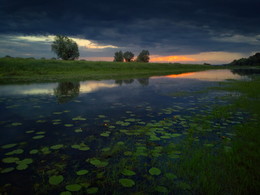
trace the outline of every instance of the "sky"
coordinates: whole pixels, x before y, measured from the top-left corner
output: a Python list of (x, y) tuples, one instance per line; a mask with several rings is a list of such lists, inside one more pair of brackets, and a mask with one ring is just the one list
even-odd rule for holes
[(144, 49), (150, 52), (151, 62), (159, 62), (204, 63), (219, 64), (228, 63), (236, 59), (249, 56), (260, 51), (260, 17), (259, 10), (260, 0), (126, 0), (76, 0), (72, 1), (64, 0), (0, 0), (0, 57), (8, 55), (15, 57), (24, 57), (47, 58), (56, 57), (50, 48), (55, 35), (66, 35), (78, 43), (80, 54), (80, 59), (99, 61), (112, 61), (115, 51), (132, 51), (136, 56)]

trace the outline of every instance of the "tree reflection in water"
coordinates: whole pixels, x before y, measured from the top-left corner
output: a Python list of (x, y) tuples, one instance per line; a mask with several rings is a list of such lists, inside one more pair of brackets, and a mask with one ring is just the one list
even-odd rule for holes
[[(123, 80), (115, 80), (115, 83), (121, 86), (123, 84), (130, 84), (134, 82), (134, 79), (127, 79)], [(149, 78), (138, 78), (140, 79), (136, 79), (139, 83), (140, 84), (143, 86), (148, 86), (149, 84)]]
[(60, 103), (64, 103), (68, 102), (79, 95), (80, 91), (80, 83), (78, 82), (60, 82), (58, 85), (58, 87), (54, 89), (54, 94), (57, 98), (57, 101)]

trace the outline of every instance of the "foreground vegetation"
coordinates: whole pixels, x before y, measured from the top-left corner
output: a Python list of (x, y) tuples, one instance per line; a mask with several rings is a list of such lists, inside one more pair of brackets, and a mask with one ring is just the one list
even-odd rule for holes
[[(201, 194), (258, 194), (260, 190), (260, 170), (259, 166), (260, 160), (259, 142), (260, 138), (259, 126), (260, 116), (260, 77), (256, 77), (250, 81), (236, 81), (220, 84), (225, 86), (216, 89), (229, 91), (231, 95), (227, 95), (224, 99), (231, 99), (232, 104), (225, 106), (216, 106), (208, 116), (194, 116), (202, 128), (199, 130), (195, 128), (191, 129), (190, 135), (181, 145), (182, 149), (185, 151), (175, 171), (187, 180), (192, 184), (192, 189)], [(230, 113), (240, 111), (248, 115), (248, 120), (241, 124), (236, 125), (230, 129), (230, 135), (234, 135), (233, 140), (226, 136), (220, 136), (221, 142), (217, 147), (205, 147), (196, 143), (195, 137), (206, 132), (208, 127), (205, 122), (209, 119), (213, 121), (222, 119), (227, 121)], [(216, 144), (212, 142), (212, 146)]]
[(48, 60), (41, 60), (17, 58), (0, 58), (0, 83), (21, 82), (39, 82), (75, 80), (98, 79), (108, 79), (115, 78), (115, 79), (131, 77), (140, 77), (156, 75), (175, 74), (194, 71), (198, 71), (212, 69), (224, 68), (219, 66), (199, 65), (177, 64), (155, 63), (141, 63), (133, 62), (129, 63), (111, 62), (101, 62), (79, 61)]

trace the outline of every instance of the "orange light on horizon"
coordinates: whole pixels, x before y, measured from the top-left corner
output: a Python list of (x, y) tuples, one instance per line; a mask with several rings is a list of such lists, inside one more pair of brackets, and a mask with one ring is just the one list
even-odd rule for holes
[(196, 61), (196, 59), (190, 57), (182, 56), (164, 56), (152, 55), (150, 61), (153, 62), (173, 62), (188, 61)]

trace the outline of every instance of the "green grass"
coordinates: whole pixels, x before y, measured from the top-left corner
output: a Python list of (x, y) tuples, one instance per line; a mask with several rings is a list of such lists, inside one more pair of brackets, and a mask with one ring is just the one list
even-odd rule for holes
[(68, 80), (84, 80), (93, 79), (97, 80), (102, 79), (114, 79), (139, 77), (147, 77), (156, 75), (177, 74), (187, 72), (199, 71), (211, 69), (228, 68), (226, 67), (203, 65), (181, 64), (153, 63), (141, 63), (133, 62), (129, 63), (107, 62), (74, 61), (52, 60), (41, 60), (18, 58), (0, 58), (0, 83), (31, 82), (65, 81)]
[[(223, 139), (217, 148), (212, 148), (204, 147), (189, 140), (186, 140), (181, 146), (184, 150), (182, 158), (176, 168), (176, 172), (186, 180), (190, 181), (193, 189), (199, 194), (258, 194), (260, 190), (260, 140), (259, 122), (260, 120), (260, 77), (255, 77), (250, 81), (234, 81), (224, 85), (218, 89), (241, 93), (241, 95), (237, 97), (229, 97), (234, 103), (227, 106), (219, 106), (214, 109), (210, 115), (206, 117), (212, 119), (221, 117), (225, 118), (226, 113), (239, 110), (250, 114), (250, 118), (242, 124), (234, 126), (230, 131), (236, 132), (236, 136), (232, 139)], [(203, 124), (203, 118), (200, 117), (201, 124)]]

